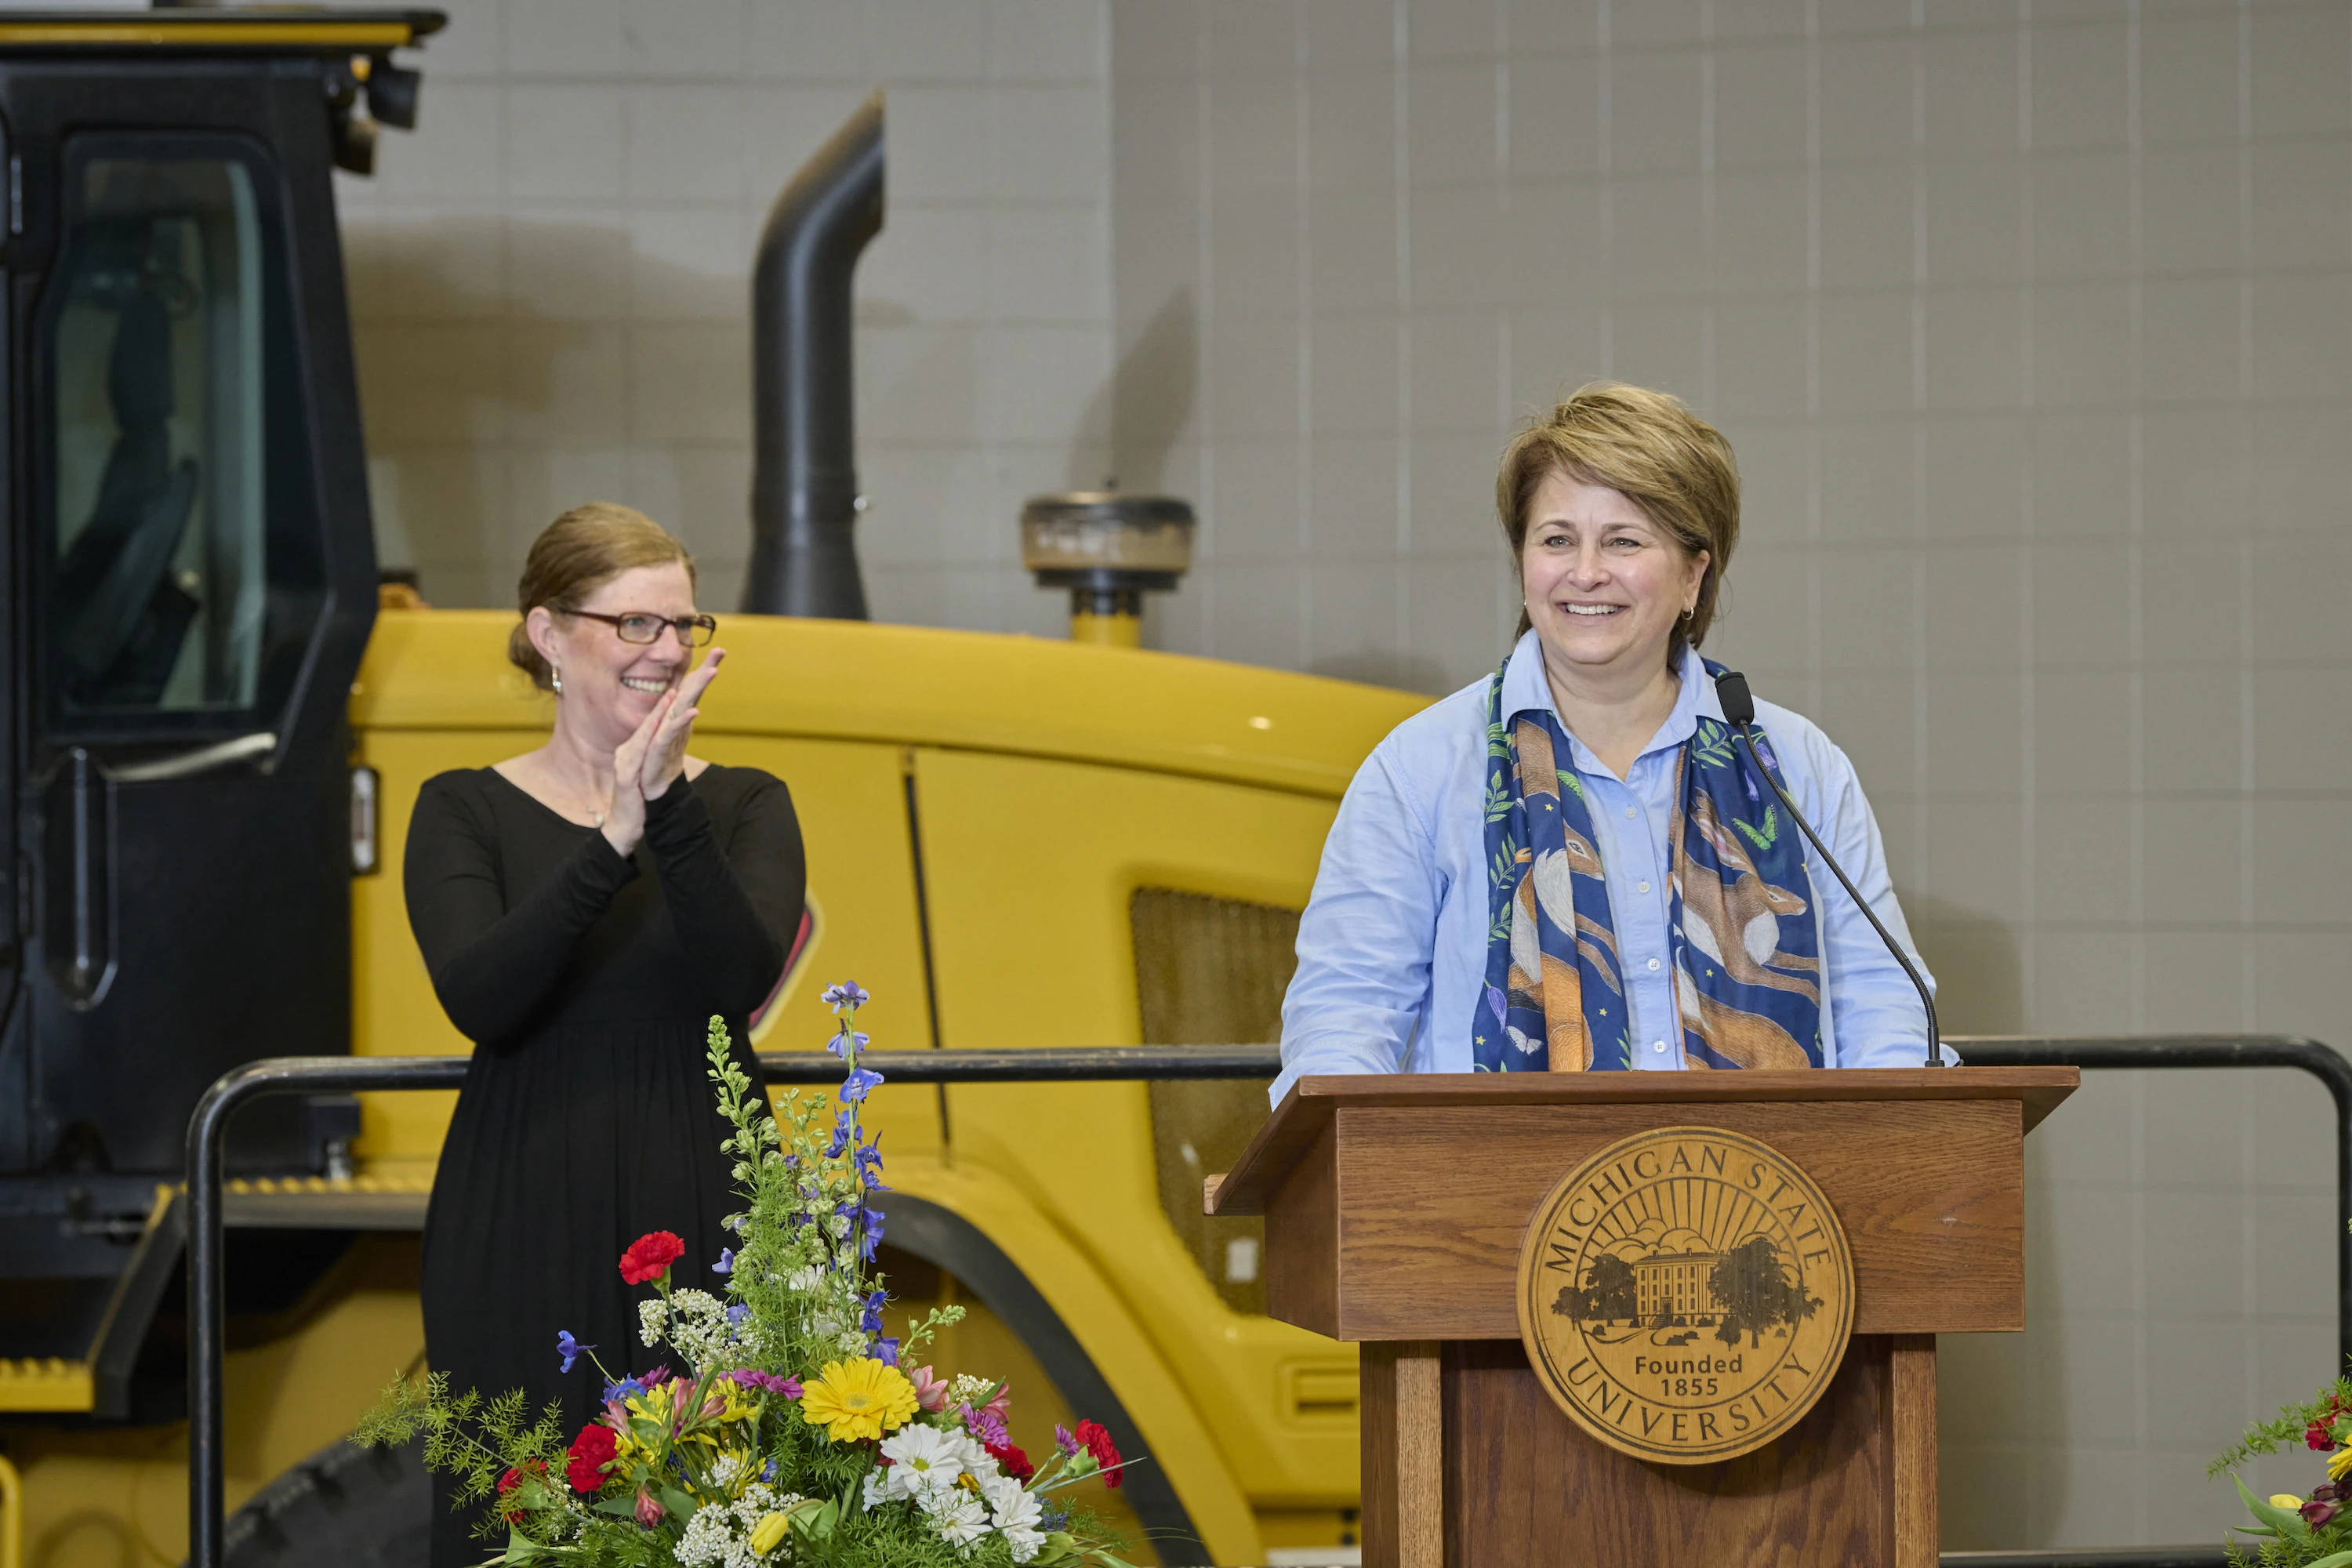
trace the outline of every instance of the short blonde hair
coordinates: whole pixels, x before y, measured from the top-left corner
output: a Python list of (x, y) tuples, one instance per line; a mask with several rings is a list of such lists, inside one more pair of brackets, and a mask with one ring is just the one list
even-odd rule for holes
[(543, 690), (552, 689), (552, 671), (530, 637), (527, 620), (531, 609), (543, 606), (559, 613), (573, 611), (602, 584), (629, 570), (675, 563), (685, 566), (691, 585), (696, 580), (695, 562), (684, 544), (643, 512), (615, 503), (593, 501), (560, 514), (532, 542), (518, 586), (519, 611), (523, 618), (509, 634), (508, 658)]
[[(1684, 646), (1699, 647), (1717, 610), (1723, 575), (1738, 541), (1740, 482), (1732, 448), (1722, 434), (1671, 395), (1612, 382), (1590, 383), (1526, 426), (1506, 449), (1498, 474), (1496, 500), (1516, 572), (1520, 570), (1535, 491), (1554, 473), (1624, 494), (1687, 552), (1706, 551), (1709, 558), (1692, 616), (1677, 623), (1669, 645), (1668, 658), (1678, 659)], [(1531, 624), (1523, 606), (1517, 633), (1524, 635)]]

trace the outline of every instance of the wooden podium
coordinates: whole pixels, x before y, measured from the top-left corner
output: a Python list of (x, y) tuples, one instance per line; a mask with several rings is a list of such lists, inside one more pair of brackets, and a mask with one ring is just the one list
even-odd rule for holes
[[(1266, 1293), (1271, 1315), (1342, 1341), (1361, 1342), (1362, 1560), (1375, 1568), (1485, 1568), (1503, 1564), (1822, 1564), (1934, 1568), (1937, 1556), (1934, 1335), (2023, 1329), (2023, 1135), (2080, 1083), (2074, 1068), (1311, 1077), (1295, 1086), (1229, 1174), (1209, 1179), (1208, 1213), (1266, 1216)], [(1560, 1179), (1603, 1145), (1649, 1129), (1695, 1125), (1723, 1129), (1768, 1143), (1805, 1172), (1835, 1210), (1853, 1258), (1853, 1334), (1832, 1382), (1801, 1422), (1768, 1447), (1727, 1461), (1693, 1465), (1641, 1462), (1592, 1439), (1557, 1406), (1528, 1366), (1515, 1301), (1521, 1246), (1531, 1215)]]

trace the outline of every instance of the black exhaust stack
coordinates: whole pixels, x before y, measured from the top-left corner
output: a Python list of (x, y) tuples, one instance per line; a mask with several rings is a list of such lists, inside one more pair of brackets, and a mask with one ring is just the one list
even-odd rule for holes
[(853, 536), (860, 496), (856, 474), (853, 405), (852, 276), (859, 254), (884, 224), (884, 99), (877, 90), (800, 170), (771, 210), (755, 261), (753, 281), (755, 467), (751, 497), (753, 551), (742, 605), (747, 613), (851, 619), (868, 618)]

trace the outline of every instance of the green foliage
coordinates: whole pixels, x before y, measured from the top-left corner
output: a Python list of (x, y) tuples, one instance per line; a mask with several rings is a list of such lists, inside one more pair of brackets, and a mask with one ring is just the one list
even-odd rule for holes
[[(446, 1374), (436, 1373), (415, 1378), (395, 1377), (355, 1427), (351, 1441), (364, 1446), (405, 1444), (421, 1432), (425, 1437), (424, 1459), (428, 1468), (455, 1478), (455, 1502), (461, 1507), (489, 1499), (506, 1470), (562, 1474), (566, 1445), (560, 1405), (548, 1405), (535, 1422), (527, 1420), (527, 1401), (520, 1390), (510, 1390), (487, 1401), (475, 1390), (451, 1395)], [(476, 1532), (488, 1539), (499, 1532), (486, 1522)]]
[(2244, 1505), (2259, 1523), (2253, 1527), (2238, 1526), (2239, 1532), (2256, 1538), (2255, 1550), (2250, 1553), (2236, 1542), (2230, 1543), (2229, 1554), (2233, 1563), (2259, 1564), (2261, 1568), (2352, 1568), (2352, 1531), (2333, 1522), (2316, 1528), (2305, 1522), (2295, 1511), (2276, 1507), (2256, 1497), (2233, 1472), (2231, 1478)]
[(2273, 1454), (2283, 1447), (2301, 1447), (2305, 1431), (2314, 1424), (2338, 1419), (2341, 1412), (2352, 1409), (2352, 1379), (2340, 1378), (2308, 1402), (2284, 1406), (2277, 1417), (2250, 1426), (2240, 1441), (2210, 1461), (2206, 1468), (2209, 1478), (2237, 1469), (2254, 1456)]
[[(511, 1468), (526, 1477), (512, 1500), (555, 1510), (556, 1517), (541, 1519), (537, 1535), (553, 1540), (577, 1533), (578, 1521), (568, 1519), (560, 1482), (566, 1453), (560, 1408), (550, 1405), (536, 1422), (527, 1422), (525, 1395), (514, 1389), (486, 1402), (477, 1391), (451, 1395), (446, 1373), (395, 1377), (356, 1426), (350, 1440), (362, 1446), (405, 1444), (422, 1432), (427, 1468), (452, 1476), (456, 1484), (453, 1505), (464, 1509), (494, 1496), (499, 1479)], [(493, 1510), (477, 1523), (475, 1534), (495, 1540), (506, 1528)], [(534, 1548), (544, 1542), (528, 1536)]]
[(1707, 718), (1699, 718), (1693, 743), (1693, 752), (1696, 758), (1703, 765), (1718, 768), (1730, 766), (1734, 757), (1734, 742), (1728, 729), (1725, 724)]
[[(2250, 1538), (2250, 1545), (2231, 1541), (2228, 1552), (2232, 1563), (2262, 1568), (2352, 1568), (2352, 1513), (2339, 1514), (2315, 1525), (2303, 1519), (2297, 1510), (2278, 1507), (2254, 1494), (2235, 1472), (2254, 1457), (2306, 1447), (2305, 1436), (2315, 1426), (2338, 1454), (2352, 1433), (2352, 1380), (2339, 1379), (2309, 1401), (2284, 1406), (2274, 1418), (2251, 1426), (2237, 1443), (2214, 1458), (2208, 1467), (2209, 1477), (2227, 1473), (2254, 1524), (2234, 1526), (2234, 1532)], [(2334, 1484), (2315, 1479), (2313, 1497), (2336, 1500)]]

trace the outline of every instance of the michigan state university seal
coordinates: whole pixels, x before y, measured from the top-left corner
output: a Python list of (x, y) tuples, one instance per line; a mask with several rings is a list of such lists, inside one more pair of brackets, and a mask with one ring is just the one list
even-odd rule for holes
[(1696, 1464), (1730, 1458), (1769, 1443), (1799, 1420), (1825, 1389), (1839, 1365), (1853, 1323), (1853, 1277), (1850, 1248), (1832, 1210), (1805, 1173), (1769, 1146), (1738, 1133), (1696, 1126), (1639, 1132), (1601, 1149), (1559, 1184), (1536, 1211), (1525, 1237), (1517, 1279), (1522, 1337), (1534, 1372), (1566, 1414), (1603, 1444), (1644, 1460)]

